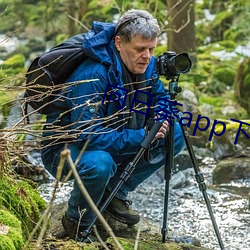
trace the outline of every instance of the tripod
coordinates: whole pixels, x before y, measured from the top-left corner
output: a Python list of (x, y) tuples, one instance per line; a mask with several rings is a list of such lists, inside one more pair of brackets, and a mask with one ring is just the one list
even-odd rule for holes
[[(138, 162), (150, 145), (153, 140), (154, 140), (155, 136), (161, 127), (164, 121), (164, 119), (156, 121), (150, 131), (142, 142), (141, 147), (131, 162), (129, 162), (120, 177), (119, 181), (99, 210), (101, 213), (105, 210), (112, 200), (124, 182), (127, 180), (134, 170)], [(174, 160), (174, 153), (173, 149), (174, 143), (174, 121), (173, 126), (169, 126), (169, 132), (166, 141), (168, 150), (166, 151), (165, 172), (165, 178), (166, 182), (165, 189), (164, 214), (163, 217), (162, 238), (162, 242), (165, 243), (166, 241), (167, 227), (168, 201), (169, 189), (169, 183), (171, 176)], [(199, 185), (199, 188), (202, 193), (206, 203), (207, 208), (209, 212), (212, 223), (217, 237), (221, 250), (225, 250), (215, 219), (206, 191), (206, 187), (203, 176), (199, 169), (197, 161), (191, 145), (186, 128), (187, 127), (181, 126), (182, 131), (189, 154), (194, 167), (196, 180)], [(169, 84), (170, 100), (174, 100), (177, 94), (177, 93), (181, 92), (181, 88), (178, 85), (178, 77), (177, 80), (172, 79)], [(97, 219), (96, 215), (90, 224), (82, 234), (83, 239), (87, 239), (87, 238), (93, 227)], [(177, 118), (180, 119), (180, 117)]]
[[(225, 250), (216, 221), (214, 216), (210, 202), (206, 190), (206, 185), (204, 181), (204, 177), (199, 168), (198, 163), (193, 150), (186, 127), (181, 124), (181, 128), (184, 138), (189, 155), (194, 168), (196, 181), (197, 181), (199, 188), (203, 195), (213, 226), (218, 242), (220, 246), (221, 250)], [(168, 205), (169, 191), (169, 185), (172, 173), (173, 166), (174, 162), (174, 125), (175, 123), (174, 118), (171, 118), (173, 125), (169, 127), (169, 131), (168, 135), (166, 139), (166, 148), (169, 148), (166, 152), (165, 171), (165, 190), (164, 213), (163, 218), (162, 235), (162, 242), (164, 243), (166, 242), (167, 226)], [(170, 100), (175, 100), (176, 95), (181, 92), (182, 88), (178, 86), (178, 77), (177, 80), (172, 79), (169, 84), (169, 88)], [(181, 116), (181, 112), (179, 112), (176, 118), (180, 123)]]

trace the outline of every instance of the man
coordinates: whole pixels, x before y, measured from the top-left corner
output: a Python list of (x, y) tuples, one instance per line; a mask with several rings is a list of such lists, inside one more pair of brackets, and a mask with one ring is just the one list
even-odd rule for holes
[[(159, 117), (157, 110), (160, 100), (169, 100), (169, 95), (165, 92), (164, 87), (157, 74), (153, 52), (157, 44), (157, 40), (160, 30), (156, 20), (152, 15), (145, 11), (139, 10), (130, 10), (123, 14), (116, 25), (109, 23), (94, 22), (91, 30), (87, 33), (83, 42), (88, 57), (73, 73), (68, 80), (68, 87), (62, 93), (62, 97), (54, 103), (55, 107), (47, 117), (47, 124), (44, 130), (44, 148), (42, 152), (42, 159), (47, 170), (55, 177), (61, 152), (67, 141), (67, 146), (70, 150), (73, 161), (77, 161), (77, 170), (88, 192), (97, 206), (107, 197), (109, 192), (115, 187), (123, 170), (132, 159), (140, 148), (141, 143), (146, 135), (145, 126), (149, 118)], [(164, 145), (164, 138), (170, 124), (165, 119), (151, 146), (150, 159), (146, 160), (142, 157), (130, 177), (122, 186), (105, 211), (122, 222), (133, 225), (139, 222), (140, 216), (130, 208), (131, 202), (127, 200), (128, 193), (136, 189), (136, 187), (164, 165), (165, 150)], [(81, 237), (81, 232), (92, 222), (94, 215), (75, 182), (68, 204), (68, 209), (62, 220), (65, 230), (71, 238)], [(175, 128), (175, 135), (174, 154), (178, 154), (184, 147), (184, 142), (178, 122)], [(63, 171), (63, 176), (68, 174), (70, 168), (66, 162)], [(78, 233), (76, 229), (80, 219), (80, 229)], [(91, 80), (86, 82), (77, 82), (83, 80)], [(82, 149), (86, 146), (85, 151), (81, 154)]]

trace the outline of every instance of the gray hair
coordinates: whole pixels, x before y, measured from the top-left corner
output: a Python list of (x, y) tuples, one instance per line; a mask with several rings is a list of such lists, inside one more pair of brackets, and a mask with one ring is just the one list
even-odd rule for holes
[(148, 40), (152, 40), (156, 38), (160, 33), (160, 29), (157, 20), (148, 12), (144, 10), (137, 10), (131, 9), (133, 10), (129, 10), (122, 15), (119, 19), (116, 28), (116, 36), (120, 36), (126, 43), (130, 42), (134, 36), (138, 34), (139, 35), (143, 38)]

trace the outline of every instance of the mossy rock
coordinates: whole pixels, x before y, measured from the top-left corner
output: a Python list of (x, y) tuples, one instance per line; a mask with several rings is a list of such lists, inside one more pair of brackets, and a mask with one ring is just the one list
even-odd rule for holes
[(0, 179), (0, 207), (4, 207), (18, 218), (21, 222), (22, 229), (24, 238), (27, 238), (29, 234), (33, 229), (35, 225), (39, 219), (41, 215), (41, 211), (46, 209), (46, 202), (42, 199), (34, 187), (29, 183), (25, 180), (17, 180), (11, 177), (6, 175), (2, 175)]
[(250, 59), (248, 58), (244, 60), (239, 67), (237, 72), (237, 76), (235, 82), (235, 94), (241, 106), (245, 108), (250, 116), (250, 105), (249, 101), (250, 89)]
[(22, 234), (21, 224), (17, 217), (12, 214), (8, 211), (3, 209), (0, 209), (0, 249), (9, 250), (17, 250), (21, 249), (24, 243), (23, 235)]
[(250, 179), (250, 159), (245, 157), (239, 158), (234, 158), (228, 157), (217, 164), (213, 172), (213, 183), (215, 184), (228, 183), (234, 180), (246, 179)]
[[(221, 95), (215, 96), (206, 94), (204, 93), (200, 93), (198, 94), (199, 104), (202, 105), (211, 105), (212, 107), (212, 113), (209, 114), (209, 118), (212, 120), (217, 119), (227, 119), (227, 120), (231, 118), (240, 120), (245, 119), (249, 117), (246, 110), (242, 107), (239, 104), (236, 99), (234, 95), (235, 94), (230, 91), (224, 91), (226, 92)], [(224, 110), (228, 107), (234, 107), (234, 110), (238, 110), (233, 112), (229, 113)]]
[[(151, 240), (145, 240), (147, 239), (141, 240), (139, 238), (138, 246), (138, 250), (153, 250), (151, 249), (158, 250), (208, 250), (208, 248), (200, 247), (188, 244), (171, 242), (162, 243), (161, 241)], [(135, 245), (135, 241), (134, 239), (130, 239), (118, 238), (118, 239), (124, 250), (133, 250)], [(106, 242), (112, 244), (110, 245), (114, 245), (113, 240), (114, 239), (109, 238)]]
[[(148, 239), (143, 238), (139, 238), (138, 243), (138, 250), (212, 250), (205, 247), (192, 245), (183, 243), (179, 243), (171, 242), (162, 243), (161, 240), (154, 240), (150, 238)], [(103, 245), (99, 242), (94, 242), (90, 244), (83, 243), (79, 242), (76, 242), (72, 240), (63, 240), (52, 238), (44, 239), (41, 247), (48, 249), (73, 250), (82, 250), (80, 249), (89, 250), (100, 250), (104, 249)], [(135, 250), (135, 239), (129, 239), (120, 237), (116, 237), (122, 247), (123, 250)], [(116, 250), (118, 249), (114, 243), (114, 241), (112, 238), (108, 238), (105, 242), (106, 246), (111, 250)], [(30, 243), (30, 248), (35, 250), (42, 249), (35, 246), (35, 242)]]

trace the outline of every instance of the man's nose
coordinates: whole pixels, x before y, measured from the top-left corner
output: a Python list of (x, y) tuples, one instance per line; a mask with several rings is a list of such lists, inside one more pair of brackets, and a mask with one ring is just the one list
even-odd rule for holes
[(151, 54), (149, 50), (145, 50), (142, 56), (144, 59), (150, 59), (151, 58)]

